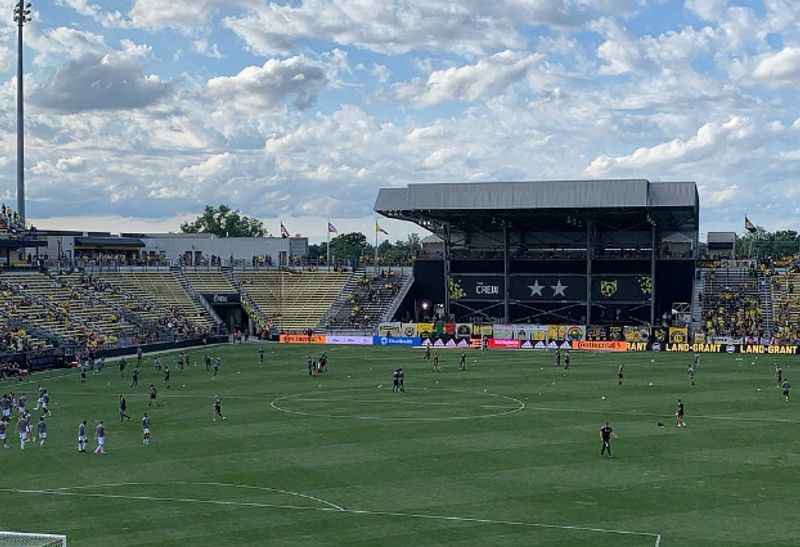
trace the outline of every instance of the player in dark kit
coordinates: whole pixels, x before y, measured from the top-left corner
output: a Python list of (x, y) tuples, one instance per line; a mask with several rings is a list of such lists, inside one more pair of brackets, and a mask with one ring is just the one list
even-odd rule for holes
[(163, 375), (164, 373), (164, 382), (166, 385), (167, 389), (170, 389), (170, 371), (169, 367), (165, 365)]
[(430, 360), (431, 358), (431, 350), (430, 346), (426, 346), (424, 357), (425, 360)]
[(608, 457), (612, 457), (611, 445), (611, 441), (613, 434), (613, 430), (607, 421), (600, 429), (600, 435), (602, 444), (601, 451), (601, 456), (607, 452)]
[(783, 371), (781, 367), (777, 365), (776, 366), (775, 370), (776, 372), (777, 384), (779, 387), (782, 386), (783, 380)]
[(679, 398), (677, 402), (676, 417), (676, 427), (686, 427), (685, 420), (684, 422), (685, 414), (685, 408), (684, 403)]
[(783, 382), (782, 386), (783, 390), (783, 395), (787, 403), (790, 399), (790, 393), (791, 387), (787, 377)]
[(149, 398), (148, 407), (151, 407), (154, 403), (157, 407), (157, 389), (155, 385), (154, 384), (150, 384), (149, 389)]
[(222, 415), (221, 408), (221, 401), (218, 396), (213, 399), (212, 405), (212, 422), (216, 423), (218, 416), (222, 421), (227, 419)]
[(439, 362), (439, 356), (437, 352), (433, 357), (433, 370), (434, 372), (438, 372), (440, 371)]
[(561, 353), (560, 348), (557, 348), (554, 357), (554, 366), (556, 367), (560, 367), (561, 365)]
[(459, 369), (463, 371), (466, 370), (466, 353), (462, 351), (459, 362)]
[(140, 344), (137, 348), (136, 354), (137, 358), (137, 365), (141, 366), (142, 362), (143, 355), (143, 351), (141, 346)]
[(404, 393), (404, 377), (405, 373), (403, 368), (399, 368), (399, 381), (400, 391)]
[(623, 367), (625, 366), (621, 363), (618, 367), (618, 373), (617, 371), (618, 381), (618, 385), (622, 385), (623, 384), (624, 374)]
[(119, 406), (120, 422), (123, 422), (126, 417), (130, 421), (130, 418), (126, 413), (127, 409), (127, 402), (124, 395), (120, 395), (119, 400)]
[(131, 381), (131, 387), (138, 387), (139, 376), (140, 372), (138, 365), (135, 367), (132, 372)]
[(124, 372), (126, 367), (127, 361), (123, 358), (119, 361), (119, 366), (120, 376), (124, 378)]
[(258, 348), (259, 363), (263, 365), (264, 361), (264, 348), (263, 344), (260, 344)]
[(398, 368), (393, 370), (393, 387), (392, 391), (396, 393), (400, 391), (400, 368)]
[(567, 370), (570, 368), (571, 356), (569, 351), (567, 350), (564, 355), (564, 369)]

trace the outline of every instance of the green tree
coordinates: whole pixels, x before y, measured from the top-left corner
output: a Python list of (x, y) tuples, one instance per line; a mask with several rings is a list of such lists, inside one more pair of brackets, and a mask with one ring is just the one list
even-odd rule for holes
[(227, 206), (222, 204), (217, 207), (207, 205), (203, 212), (195, 221), (182, 224), (180, 228), (183, 233), (209, 233), (221, 237), (263, 237), (268, 233), (260, 220), (242, 215), (238, 210), (233, 210)]
[(330, 242), (332, 255), (337, 261), (354, 260), (359, 260), (361, 256), (365, 254), (371, 248), (368, 243), (365, 235), (358, 232), (351, 232), (334, 237)]

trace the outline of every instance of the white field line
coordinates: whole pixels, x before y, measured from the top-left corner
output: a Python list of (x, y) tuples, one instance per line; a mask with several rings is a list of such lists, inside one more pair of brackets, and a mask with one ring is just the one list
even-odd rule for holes
[[(616, 411), (612, 409), (588, 409), (545, 407), (533, 406), (527, 405), (526, 408), (533, 411), (552, 412), (577, 413), (595, 414), (602, 415), (621, 415), (639, 417), (651, 417), (668, 419), (674, 418), (674, 414), (669, 414), (649, 413), (634, 411)], [(724, 421), (757, 422), (755, 423), (773, 423), (800, 424), (800, 420), (796, 420), (777, 418), (764, 418), (741, 416), (719, 416), (686, 414), (687, 419), (700, 419)]]
[(422, 513), (410, 513), (387, 511), (348, 509), (328, 506), (323, 507), (285, 505), (254, 502), (241, 502), (222, 500), (175, 497), (139, 496), (81, 492), (71, 492), (63, 490), (44, 490), (0, 488), (0, 492), (19, 494), (28, 494), (93, 498), (200, 504), (303, 511), (334, 512), (366, 516), (389, 517), (443, 521), (466, 522), (495, 525), (523, 527), (546, 529), (556, 529), (573, 531), (645, 537), (655, 540), (655, 546), (659, 547), (661, 537), (658, 533), (552, 524), (520, 521), (500, 520), (461, 516), (441, 515)]

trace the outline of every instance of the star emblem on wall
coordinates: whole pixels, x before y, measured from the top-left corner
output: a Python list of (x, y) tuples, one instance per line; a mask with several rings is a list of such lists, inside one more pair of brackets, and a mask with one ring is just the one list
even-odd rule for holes
[(539, 284), (538, 280), (535, 280), (535, 281), (533, 285), (529, 285), (528, 287), (531, 291), (530, 297), (531, 296), (543, 296), (542, 292), (545, 286)]
[(560, 280), (557, 281), (557, 285), (552, 286), (550, 287), (554, 290), (553, 296), (561, 296), (566, 297), (566, 296), (565, 292), (568, 287), (567, 285), (563, 285)]

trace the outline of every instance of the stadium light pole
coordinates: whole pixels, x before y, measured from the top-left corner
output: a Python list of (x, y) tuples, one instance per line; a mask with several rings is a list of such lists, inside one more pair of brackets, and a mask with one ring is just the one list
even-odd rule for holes
[(17, 88), (17, 212), (20, 218), (20, 222), (25, 225), (26, 221), (24, 175), (24, 119), (23, 96), (23, 26), (31, 21), (31, 3), (20, 0), (14, 8), (14, 19), (18, 27), (18, 55)]

